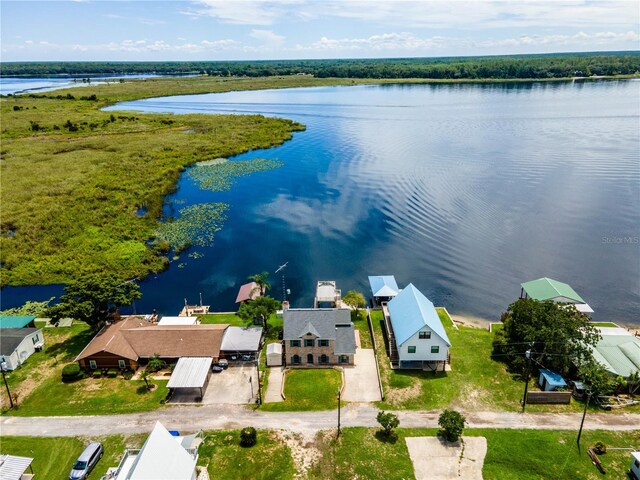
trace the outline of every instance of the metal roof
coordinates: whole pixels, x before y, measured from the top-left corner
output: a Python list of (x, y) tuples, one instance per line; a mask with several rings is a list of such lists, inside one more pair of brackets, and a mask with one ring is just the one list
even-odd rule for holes
[(530, 298), (541, 301), (559, 299), (568, 303), (586, 303), (573, 289), (570, 285), (545, 277), (520, 284)]
[(405, 288), (399, 294), (388, 303), (388, 307), (391, 321), (397, 344), (401, 345), (426, 325), (448, 345), (451, 345), (445, 330), (432, 302), (427, 299), (412, 283)]
[(250, 282), (241, 286), (238, 293), (236, 298), (235, 303), (239, 303), (245, 301), (252, 300), (262, 295), (260, 287), (256, 282)]
[(0, 315), (0, 328), (20, 328), (24, 327), (37, 318), (34, 316), (18, 316), (4, 315)]
[(33, 458), (10, 455), (6, 455), (0, 454), (0, 480), (19, 480), (24, 473), (29, 467), (33, 460)]
[(561, 375), (555, 372), (554, 372), (544, 368), (540, 369), (540, 373), (546, 380), (548, 384), (554, 387), (562, 387), (567, 386), (567, 384)]
[(372, 293), (374, 297), (391, 297), (395, 296), (399, 293), (399, 289), (394, 276), (390, 275), (391, 276), (370, 276), (368, 277), (371, 288)]
[(161, 423), (157, 422), (154, 428), (136, 457), (132, 467), (125, 479), (126, 480), (192, 480), (195, 474), (197, 455), (191, 455), (179, 442), (177, 437), (173, 437)]
[(262, 327), (247, 327), (229, 326), (226, 330), (222, 340), (221, 349), (223, 351), (239, 352), (244, 351), (256, 351), (259, 349), (263, 331)]
[(199, 388), (204, 386), (209, 373), (212, 362), (212, 358), (208, 357), (181, 357), (178, 361), (167, 384), (167, 388)]
[(267, 355), (272, 354), (282, 355), (282, 344), (280, 343), (272, 343), (267, 345)]
[(601, 338), (592, 350), (593, 358), (603, 365), (606, 370), (615, 375), (627, 378), (633, 373), (640, 371), (640, 338), (634, 336), (622, 328), (615, 328), (599, 327)]
[(157, 325), (163, 326), (168, 325), (193, 325), (197, 324), (197, 317), (193, 316), (182, 317), (180, 316), (162, 316)]

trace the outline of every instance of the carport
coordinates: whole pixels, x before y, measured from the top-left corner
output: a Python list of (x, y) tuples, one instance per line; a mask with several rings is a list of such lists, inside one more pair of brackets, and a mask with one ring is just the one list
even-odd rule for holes
[(200, 398), (203, 398), (205, 389), (208, 381), (212, 361), (212, 357), (180, 357), (167, 384), (167, 388), (172, 389), (200, 389)]

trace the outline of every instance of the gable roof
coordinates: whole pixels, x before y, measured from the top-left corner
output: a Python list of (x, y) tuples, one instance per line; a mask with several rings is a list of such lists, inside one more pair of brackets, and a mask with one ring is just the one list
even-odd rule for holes
[(37, 328), (4, 328), (0, 334), (0, 355), (6, 356), (10, 356), (25, 338), (41, 330)]
[(4, 329), (7, 328), (20, 328), (24, 327), (35, 320), (37, 318), (34, 316), (20, 316), (4, 315), (0, 315), (0, 328)]
[(252, 300), (262, 295), (259, 285), (255, 282), (249, 282), (251, 283), (244, 284), (240, 287), (235, 303), (239, 303), (245, 301)]
[(624, 329), (620, 328), (613, 328), (599, 327), (601, 338), (592, 350), (593, 358), (603, 365), (606, 370), (615, 375), (627, 378), (634, 372), (640, 371), (640, 338), (634, 336)]
[(136, 457), (126, 480), (192, 480), (195, 471), (197, 458), (189, 454), (176, 438), (172, 436), (160, 422), (157, 423)]
[(175, 325), (157, 325), (136, 317), (127, 317), (126, 319), (103, 328), (76, 358), (76, 362), (100, 352), (105, 352), (136, 361), (140, 357), (149, 358), (157, 354), (161, 357), (218, 357), (223, 335), (228, 325), (224, 324), (189, 325), (185, 326)]
[(355, 354), (355, 338), (354, 327), (351, 321), (350, 310), (346, 309), (286, 309), (283, 314), (284, 319), (283, 340), (297, 340), (310, 333), (320, 339), (334, 340), (334, 354)]
[(413, 284), (410, 284), (388, 303), (388, 308), (393, 329), (396, 339), (397, 344), (401, 345), (421, 329), (426, 326), (443, 340), (449, 347), (451, 344), (445, 330), (432, 302), (427, 299)]
[(586, 303), (573, 289), (570, 285), (548, 278), (544, 277), (539, 279), (526, 282), (521, 284), (521, 286), (530, 298), (541, 301), (552, 300), (559, 297), (566, 298), (568, 301), (578, 303)]
[(368, 277), (371, 288), (372, 293), (374, 297), (391, 297), (395, 296), (399, 293), (399, 289), (394, 276), (390, 275), (391, 276), (370, 276)]
[(283, 340), (299, 339), (308, 333), (311, 333), (321, 339), (335, 339), (336, 335), (335, 328), (337, 324), (351, 324), (350, 310), (346, 309), (288, 309), (283, 311)]

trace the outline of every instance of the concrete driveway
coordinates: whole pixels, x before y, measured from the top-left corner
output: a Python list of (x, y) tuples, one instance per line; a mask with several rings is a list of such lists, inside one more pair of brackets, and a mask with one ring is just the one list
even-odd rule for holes
[[(200, 404), (242, 404), (253, 403), (257, 394), (257, 377), (256, 366), (247, 364), (239, 366), (231, 366), (227, 369), (219, 373), (209, 373), (209, 382), (204, 392), (204, 396)], [(200, 393), (199, 389), (185, 389), (181, 392), (175, 392), (170, 403), (194, 403), (196, 397), (199, 397)]]
[(372, 402), (381, 400), (380, 390), (379, 389), (375, 355), (373, 349), (367, 349), (357, 348), (354, 361), (355, 365), (352, 367), (344, 367), (345, 379), (345, 387), (342, 398), (346, 401), (351, 402)]
[(267, 389), (264, 400), (265, 403), (281, 402), (285, 401), (284, 400), (281, 395), (282, 386), (284, 373), (284, 367), (280, 366), (269, 367), (269, 373)]

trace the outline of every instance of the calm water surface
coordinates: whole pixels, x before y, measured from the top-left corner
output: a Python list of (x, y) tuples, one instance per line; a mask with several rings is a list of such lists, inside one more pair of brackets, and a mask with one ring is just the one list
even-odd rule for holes
[[(286, 279), (293, 306), (311, 306), (317, 279), (335, 279), (342, 290), (357, 289), (369, 294), (367, 275), (394, 274), (401, 287), (412, 282), (436, 304), (446, 306), (450, 311), (495, 319), (519, 295), (521, 282), (545, 276), (569, 283), (595, 309), (595, 319), (640, 323), (640, 81), (613, 81), (592, 83), (480, 85), (416, 85), (333, 87), (169, 97), (121, 104), (118, 109), (183, 113), (253, 113), (290, 118), (308, 126), (282, 147), (243, 154), (236, 159), (276, 158), (286, 162), (283, 167), (239, 179), (231, 192), (215, 193), (201, 190), (184, 174), (174, 195), (167, 198), (167, 213), (194, 203), (222, 201), (230, 204), (229, 218), (212, 247), (199, 249), (206, 256), (196, 260), (184, 256), (167, 271), (142, 283), (144, 297), (136, 306), (139, 312), (157, 308), (160, 312), (176, 314), (185, 298), (196, 303), (199, 293), (216, 310), (232, 310), (237, 289), (248, 275), (265, 270), (272, 272), (287, 260)], [(271, 275), (275, 296), (282, 296), (282, 277)], [(17, 298), (35, 290), (7, 289)]]

